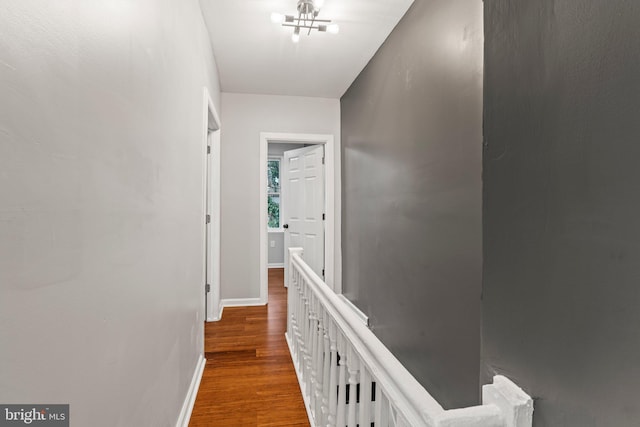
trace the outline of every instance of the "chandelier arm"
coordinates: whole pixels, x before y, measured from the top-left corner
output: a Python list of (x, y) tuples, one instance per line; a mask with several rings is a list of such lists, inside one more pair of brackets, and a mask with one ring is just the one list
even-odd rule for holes
[[(317, 17), (314, 21), (317, 23), (331, 23), (332, 21), (333, 20), (327, 19), (317, 19)], [(291, 25), (296, 25), (294, 24), (288, 24)], [(284, 23), (281, 25), (285, 25)], [(294, 19), (295, 21), (295, 18)]]
[(282, 24), (282, 26), (289, 27), (296, 27), (303, 28), (308, 29), (306, 28), (312, 29), (316, 29), (316, 30), (320, 27), (316, 26), (303, 25), (289, 24)]

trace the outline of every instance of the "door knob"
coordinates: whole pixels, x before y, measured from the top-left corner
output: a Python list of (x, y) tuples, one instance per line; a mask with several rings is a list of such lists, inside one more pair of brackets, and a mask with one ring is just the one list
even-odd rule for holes
[(289, 225), (288, 224), (284, 224), (283, 227), (284, 229), (288, 229), (289, 227)]

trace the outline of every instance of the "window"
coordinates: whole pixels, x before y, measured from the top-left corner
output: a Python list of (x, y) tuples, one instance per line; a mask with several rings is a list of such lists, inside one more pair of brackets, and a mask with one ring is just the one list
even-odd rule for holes
[(267, 181), (268, 188), (267, 190), (268, 228), (275, 229), (279, 229), (281, 226), (281, 203), (280, 170), (281, 160), (278, 158), (268, 158), (267, 173), (268, 174)]

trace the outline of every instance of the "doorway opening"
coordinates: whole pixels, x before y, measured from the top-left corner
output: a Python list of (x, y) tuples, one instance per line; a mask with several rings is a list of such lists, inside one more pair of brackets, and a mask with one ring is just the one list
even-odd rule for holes
[(203, 137), (204, 145), (203, 150), (204, 166), (204, 222), (205, 226), (204, 275), (205, 315), (208, 322), (220, 320), (222, 313), (220, 290), (220, 120), (207, 88), (205, 88), (204, 93), (203, 124), (204, 122)]
[(325, 215), (324, 144), (294, 144), (268, 143), (268, 184), (267, 192), (268, 234), (268, 267), (283, 267), (288, 271), (289, 261), (284, 248), (303, 247), (305, 260), (319, 277), (324, 278), (325, 273), (324, 260), (325, 231), (324, 227)]
[[(260, 138), (260, 256), (260, 304), (268, 303), (268, 284), (269, 248), (276, 237), (276, 233), (281, 233), (284, 256), (280, 263), (272, 259), (271, 266), (285, 266), (285, 286), (288, 285), (288, 253), (286, 240), (291, 240), (294, 246), (300, 244), (285, 226), (293, 226), (287, 222), (291, 217), (287, 218), (288, 210), (286, 200), (289, 190), (286, 176), (280, 177), (283, 185), (280, 189), (283, 193), (274, 192), (268, 181), (269, 153), (269, 146), (276, 147), (270, 156), (274, 160), (278, 160), (281, 170), (286, 171), (288, 166), (286, 162), (293, 164), (304, 159), (295, 157), (306, 156), (308, 161), (319, 152), (323, 152), (324, 162), (320, 199), (313, 197), (316, 205), (320, 204), (324, 219), (320, 218), (322, 230), (322, 254), (314, 254), (314, 259), (321, 259), (324, 267), (316, 266), (321, 277), (324, 269), (324, 281), (335, 290), (334, 270), (335, 226), (335, 197), (337, 193), (335, 187), (335, 149), (333, 135), (310, 134), (261, 133)], [(282, 200), (281, 195), (285, 198), (279, 221), (275, 221), (273, 213), (269, 217), (269, 201), (273, 207), (275, 199)], [(315, 232), (306, 231), (311, 237)], [(313, 153), (314, 147), (321, 148)], [(288, 151), (290, 155), (288, 159), (285, 155)]]

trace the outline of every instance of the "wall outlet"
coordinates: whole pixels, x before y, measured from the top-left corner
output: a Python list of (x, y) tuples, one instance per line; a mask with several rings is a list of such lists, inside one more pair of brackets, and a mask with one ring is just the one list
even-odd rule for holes
[(274, 248), (275, 246), (275, 242), (276, 241), (272, 240), (270, 242), (270, 247)]

